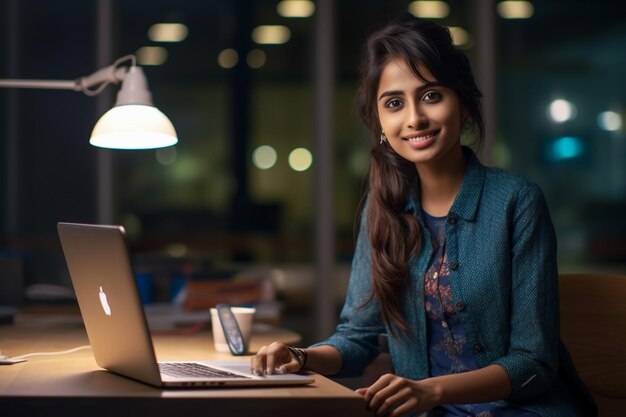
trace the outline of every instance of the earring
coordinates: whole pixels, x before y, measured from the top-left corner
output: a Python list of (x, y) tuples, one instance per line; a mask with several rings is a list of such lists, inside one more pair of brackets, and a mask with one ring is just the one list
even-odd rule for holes
[(379, 144), (383, 144), (383, 142), (387, 141), (387, 137), (385, 136), (384, 132), (381, 132), (380, 139), (380, 140)]

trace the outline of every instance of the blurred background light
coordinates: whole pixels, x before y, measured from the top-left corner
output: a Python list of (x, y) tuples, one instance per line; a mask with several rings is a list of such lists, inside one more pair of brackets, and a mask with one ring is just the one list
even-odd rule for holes
[(501, 141), (499, 141), (494, 144), (492, 157), (495, 165), (507, 169), (512, 165), (512, 159), (511, 152), (507, 144)]
[(252, 33), (252, 38), (255, 43), (260, 44), (283, 44), (289, 41), (291, 37), (291, 32), (288, 27), (280, 25), (262, 25), (255, 28)]
[(168, 173), (168, 175), (172, 181), (183, 182), (187, 182), (192, 181), (199, 176), (203, 172), (205, 165), (205, 161), (196, 154), (188, 154), (186, 155), (182, 153), (177, 153), (177, 159), (176, 163), (172, 165)]
[(162, 148), (155, 150), (155, 156), (157, 160), (161, 165), (168, 166), (173, 164), (176, 160), (177, 155), (177, 151), (175, 146), (169, 146), (171, 147)]
[(550, 103), (548, 110), (548, 114), (551, 120), (557, 123), (562, 123), (572, 119), (576, 117), (576, 108), (574, 104), (564, 99), (556, 99)]
[(304, 18), (309, 17), (313, 15), (315, 11), (315, 5), (312, 1), (306, 0), (284, 0), (279, 2), (277, 6), (277, 11), (280, 16), (290, 18)]
[(365, 176), (369, 168), (370, 156), (369, 151), (362, 149), (351, 153), (348, 162), (351, 172), (356, 175)]
[(125, 234), (129, 237), (134, 238), (138, 236), (142, 233), (142, 223), (140, 218), (136, 214), (130, 213), (122, 213), (122, 219), (121, 223), (125, 230)]
[(296, 171), (305, 171), (311, 167), (313, 160), (312, 154), (308, 149), (304, 148), (296, 148), (289, 154), (288, 161), (291, 168)]
[(166, 248), (166, 252), (167, 252), (169, 256), (176, 258), (180, 258), (184, 256), (188, 253), (188, 248), (185, 244), (181, 243), (170, 243)]
[(262, 145), (255, 149), (252, 155), (252, 160), (254, 165), (258, 168), (264, 170), (272, 168), (276, 164), (277, 160), (277, 153), (275, 149), (271, 146), (267, 145)]
[(256, 69), (260, 68), (265, 65), (266, 61), (266, 54), (262, 50), (258, 49), (253, 49), (248, 52), (246, 60), (249, 67)]
[(164, 64), (167, 60), (168, 56), (167, 50), (162, 47), (148, 46), (146, 47), (142, 47), (137, 50), (136, 55), (138, 64), (146, 66), (156, 66)]
[(159, 23), (151, 26), (148, 31), (148, 37), (151, 41), (158, 42), (180, 42), (186, 39), (188, 35), (188, 29), (186, 25), (178, 23)]
[(228, 69), (235, 67), (237, 65), (239, 58), (237, 50), (228, 48), (230, 49), (225, 49), (221, 51), (218, 55), (217, 61), (219, 66), (223, 68)]
[(427, 18), (438, 19), (446, 18), (449, 14), (450, 10), (449, 5), (444, 1), (429, 1), (420, 0), (418, 1), (414, 1), (409, 4), (408, 9), (410, 13), (417, 17)]
[(582, 142), (580, 138), (569, 136), (564, 136), (556, 139), (551, 143), (548, 150), (549, 156), (552, 160), (556, 161), (575, 158), (581, 155), (583, 151)]
[(461, 27), (453, 26), (448, 28), (450, 31), (453, 41), (453, 43), (457, 46), (465, 48), (471, 46), (471, 38), (469, 34), (466, 30)]
[(534, 8), (531, 2), (525, 1), (508, 0), (506, 1), (502, 1), (497, 4), (497, 9), (498, 13), (502, 18), (509, 19), (527, 19), (531, 17), (534, 13)]
[(597, 118), (597, 122), (599, 127), (603, 130), (608, 131), (617, 131), (621, 129), (623, 125), (622, 117), (619, 113), (612, 111), (606, 111), (599, 114)]

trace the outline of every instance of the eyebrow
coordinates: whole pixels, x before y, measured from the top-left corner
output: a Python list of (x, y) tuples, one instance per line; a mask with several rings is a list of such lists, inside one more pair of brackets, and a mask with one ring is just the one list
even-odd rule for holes
[[(415, 93), (419, 93), (423, 92), (423, 91), (433, 87), (442, 86), (442, 84), (438, 81), (434, 81), (432, 82), (428, 82), (419, 87), (415, 89)], [(404, 93), (403, 91), (399, 90), (388, 90), (390, 91), (386, 91), (381, 94), (378, 100), (380, 100), (385, 97), (397, 95), (403, 95)]]

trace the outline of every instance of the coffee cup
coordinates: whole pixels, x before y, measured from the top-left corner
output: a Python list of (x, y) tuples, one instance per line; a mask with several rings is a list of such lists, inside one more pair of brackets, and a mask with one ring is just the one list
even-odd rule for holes
[[(257, 308), (251, 307), (231, 307), (231, 310), (236, 320), (243, 337), (246, 348), (248, 348), (251, 336), (253, 318)], [(214, 346), (216, 351), (222, 353), (230, 353), (230, 349), (224, 335), (224, 333), (216, 308), (210, 308)]]

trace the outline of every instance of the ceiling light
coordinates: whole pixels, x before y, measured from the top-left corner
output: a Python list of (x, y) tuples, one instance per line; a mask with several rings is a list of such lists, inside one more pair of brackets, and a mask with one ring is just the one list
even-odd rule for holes
[(237, 50), (228, 48), (230, 49), (225, 49), (218, 54), (217, 62), (220, 67), (227, 69), (233, 68), (237, 65), (239, 58)]
[(263, 25), (255, 28), (252, 33), (252, 37), (253, 41), (259, 44), (283, 44), (289, 41), (291, 33), (288, 27), (280, 25)]
[(188, 29), (186, 25), (178, 23), (159, 23), (151, 26), (148, 31), (148, 37), (151, 41), (158, 42), (180, 42), (186, 39), (188, 35)]
[(160, 47), (155, 47), (149, 46), (140, 48), (136, 53), (138, 64), (146, 66), (156, 66), (164, 64), (167, 60), (168, 56), (166, 48)]
[(306, 0), (284, 0), (279, 2), (277, 6), (277, 13), (283, 17), (292, 18), (304, 18), (309, 17), (313, 15), (315, 11), (315, 5), (312, 1)]
[(450, 31), (454, 45), (464, 48), (470, 47), (471, 43), (471, 39), (469, 33), (464, 29), (460, 27), (454, 27), (456, 26), (448, 28)]
[(497, 9), (498, 13), (502, 18), (509, 19), (526, 19), (531, 17), (534, 13), (534, 7), (529, 1), (507, 0), (506, 1), (502, 1), (497, 4)]
[(432, 18), (439, 19), (444, 18), (448, 16), (450, 11), (449, 5), (444, 1), (425, 1), (421, 0), (419, 1), (414, 1), (410, 3), (408, 9), (410, 13), (417, 17), (426, 18)]
[(247, 55), (247, 63), (251, 68), (256, 69), (260, 68), (265, 65), (266, 61), (266, 54), (262, 50), (258, 49), (254, 49), (249, 51)]

